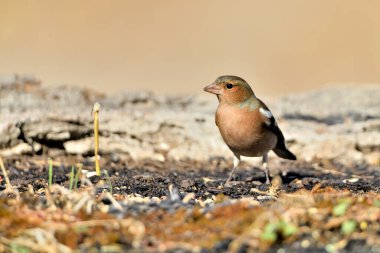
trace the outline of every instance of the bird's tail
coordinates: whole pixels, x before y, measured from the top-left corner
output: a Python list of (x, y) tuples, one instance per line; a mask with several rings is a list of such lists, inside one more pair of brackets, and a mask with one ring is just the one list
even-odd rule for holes
[(273, 149), (273, 150), (276, 154), (277, 155), (282, 158), (291, 160), (295, 160), (297, 159), (295, 155), (288, 150), (285, 146), (283, 147), (278, 147), (278, 146)]

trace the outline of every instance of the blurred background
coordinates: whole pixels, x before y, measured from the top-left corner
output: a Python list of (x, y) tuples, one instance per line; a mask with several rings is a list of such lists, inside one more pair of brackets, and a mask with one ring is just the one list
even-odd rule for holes
[(276, 95), (313, 89), (324, 85), (380, 83), (380, 1), (372, 0), (330, 0), (308, 1), (299, 0), (277, 1), (236, 1), (210, 0), (176, 1), (172, 0), (154, 1), (141, 0), (137, 1), (118, 0), (106, 1), (80, 0), (56, 1), (47, 0), (31, 1), (0, 0), (0, 74), (16, 73), (36, 75), (46, 85), (70, 84), (90, 87), (102, 92), (144, 89), (152, 90), (160, 94), (189, 93), (202, 92), (202, 88), (221, 74), (234, 74), (243, 77), (253, 85), (257, 94)]

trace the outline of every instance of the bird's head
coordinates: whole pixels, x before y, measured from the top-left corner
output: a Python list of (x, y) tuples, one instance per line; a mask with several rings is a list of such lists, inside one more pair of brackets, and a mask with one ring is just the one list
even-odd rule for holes
[(247, 82), (243, 79), (239, 77), (235, 76), (225, 75), (226, 76), (221, 76), (216, 79), (213, 83), (205, 87), (204, 91), (217, 95), (220, 102), (236, 103), (240, 103), (245, 101), (251, 98), (254, 94), (251, 88)]

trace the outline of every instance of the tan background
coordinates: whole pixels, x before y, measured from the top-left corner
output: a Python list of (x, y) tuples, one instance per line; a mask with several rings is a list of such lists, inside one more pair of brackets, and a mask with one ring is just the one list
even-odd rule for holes
[(371, 0), (266, 1), (207, 1), (203, 0), (191, 1), (124, 1), (69, 0), (65, 1), (39, 0), (34, 1), (0, 0), (0, 73), (31, 73), (42, 79), (45, 84), (73, 84), (96, 88), (100, 91), (151, 89), (159, 93), (196, 92), (222, 74), (235, 74), (247, 79), (259, 94), (280, 94), (314, 88), (330, 82), (355, 83), (380, 82), (380, 1)]

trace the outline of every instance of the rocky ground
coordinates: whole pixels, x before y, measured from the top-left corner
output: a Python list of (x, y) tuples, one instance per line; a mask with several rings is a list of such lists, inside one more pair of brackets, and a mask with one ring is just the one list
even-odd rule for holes
[[(232, 165), (231, 154), (222, 142), (214, 122), (214, 114), (217, 103), (216, 98), (210, 95), (176, 96), (160, 96), (140, 91), (106, 95), (75, 87), (45, 87), (33, 77), (12, 75), (0, 79), (0, 155), (4, 159), (13, 189), (7, 188), (3, 179), (0, 206), (0, 251), (21, 252), (37, 251), (50, 252), (121, 252), (127, 250), (139, 252), (151, 251), (174, 252), (296, 252), (359, 252), (380, 252), (379, 228), (380, 214), (380, 101), (380, 86), (326, 88), (321, 90), (275, 98), (263, 98), (271, 109), (284, 133), (289, 147), (300, 159), (295, 162), (281, 160), (274, 155), (270, 157), (271, 187), (263, 184), (265, 178), (260, 166), (260, 159), (246, 159), (236, 174), (232, 187), (223, 186)], [(101, 168), (109, 173), (101, 176), (90, 176), (94, 168), (94, 153), (92, 107), (95, 102), (100, 102), (100, 142)], [(53, 158), (54, 186), (48, 187), (47, 157)], [(76, 174), (80, 167), (77, 189), (70, 190), (70, 174), (73, 167)]]

